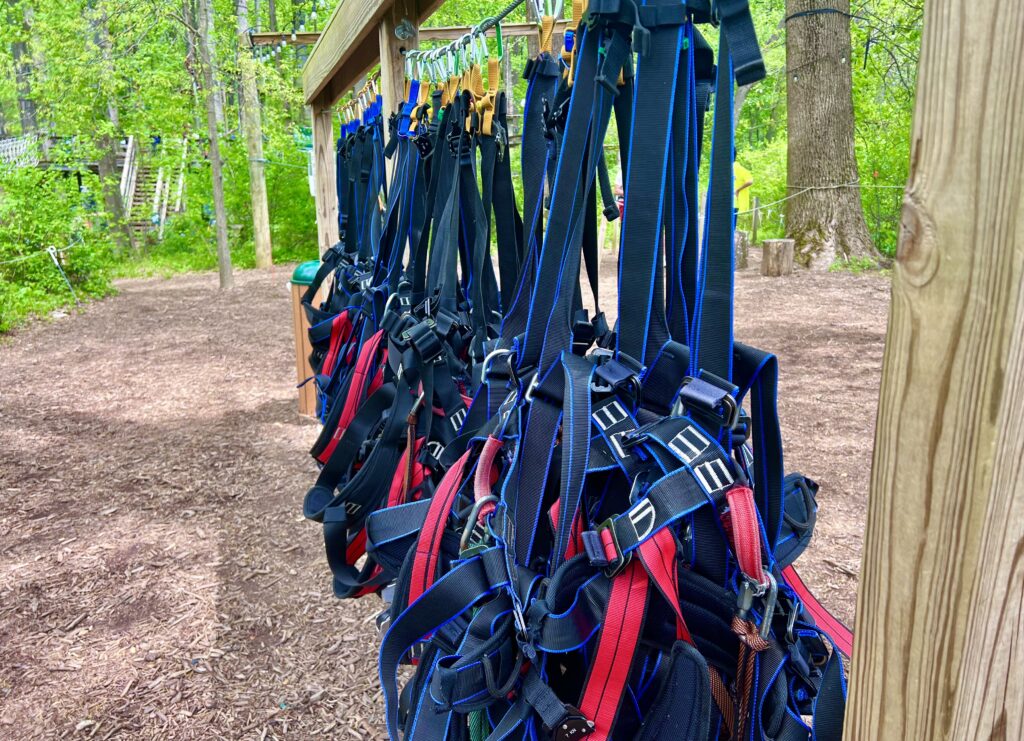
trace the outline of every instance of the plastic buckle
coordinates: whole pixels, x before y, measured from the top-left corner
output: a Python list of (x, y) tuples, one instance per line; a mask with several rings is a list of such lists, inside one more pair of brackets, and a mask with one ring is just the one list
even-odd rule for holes
[[(599, 525), (594, 532), (597, 537), (607, 564), (603, 569), (604, 573), (608, 578), (612, 578), (622, 572), (631, 560), (632, 554), (624, 554), (620, 545), (614, 525), (614, 519), (610, 517)], [(615, 560), (607, 560), (607, 554), (604, 550), (605, 543), (601, 535), (603, 531), (609, 531), (615, 554)]]
[[(710, 405), (702, 406), (699, 411), (712, 415), (720, 420), (722, 427), (731, 431), (735, 429), (740, 420), (740, 408), (734, 396), (727, 392), (722, 395), (718, 408), (711, 408)], [(684, 393), (687, 386), (696, 381), (709, 384), (707, 380), (687, 376), (682, 381), (679, 400), (685, 409), (688, 405)], [(689, 406), (696, 406), (694, 403)]]

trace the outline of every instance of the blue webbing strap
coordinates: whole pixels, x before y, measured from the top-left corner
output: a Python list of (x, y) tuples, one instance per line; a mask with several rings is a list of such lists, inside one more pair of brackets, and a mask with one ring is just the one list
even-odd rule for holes
[(380, 679), (385, 701), (385, 716), (390, 739), (398, 739), (398, 701), (397, 670), (402, 657), (420, 640), (461, 615), (499, 589), (509, 584), (507, 577), (501, 578), (505, 571), (501, 549), (496, 547), (461, 562), (441, 578), (415, 602), (404, 610), (390, 626), (382, 642), (379, 658)]
[[(590, 189), (594, 186), (598, 159), (603, 156), (603, 144), (614, 100), (618, 92), (617, 82), (630, 50), (626, 30), (619, 22), (606, 23), (609, 34), (599, 58), (592, 63), (593, 79), (587, 75), (588, 53), (597, 55), (603, 16), (595, 13), (593, 4), (590, 11), (596, 26), (585, 30), (582, 42), (582, 52), (571, 101), (563, 151), (556, 176), (550, 219), (541, 256), (540, 271), (543, 281), (539, 283), (533, 298), (530, 321), (524, 338), (522, 357), (517, 361), (520, 369), (535, 367), (541, 370), (548, 368), (569, 345), (572, 327), (572, 302), (578, 284), (585, 206)], [(577, 103), (578, 88), (592, 88), (589, 84), (581, 84), (584, 80), (595, 79), (592, 87), (593, 105), (585, 112)], [(574, 115), (588, 118), (589, 127), (574, 125)], [(576, 132), (588, 128), (588, 133), (577, 141)]]
[(664, 334), (664, 302), (656, 289), (657, 279), (661, 274), (661, 246), (663, 242), (664, 206), (674, 108), (679, 105), (677, 79), (686, 33), (685, 6), (654, 0), (641, 7), (649, 11), (675, 9), (680, 11), (671, 26), (667, 21), (650, 29), (651, 44), (649, 53), (640, 57), (637, 72), (632, 135), (629, 146), (629, 166), (625, 179), (626, 208), (622, 229), (619, 274), (619, 330), (617, 336), (617, 352), (625, 354), (645, 365), (645, 356), (651, 344), (650, 339), (653, 324), (660, 324)]
[(697, 330), (691, 332), (691, 338), (697, 338), (691, 348), (691, 376), (701, 368), (727, 381), (732, 379), (734, 287), (734, 249), (733, 245), (735, 222), (732, 164), (734, 147), (733, 96), (733, 79), (727, 34), (721, 34), (718, 70), (716, 86), (714, 123), (704, 242), (700, 270), (702, 278), (696, 317)]

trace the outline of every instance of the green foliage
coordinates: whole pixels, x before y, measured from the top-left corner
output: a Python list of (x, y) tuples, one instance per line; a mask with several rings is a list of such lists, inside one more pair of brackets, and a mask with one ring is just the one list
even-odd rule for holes
[(0, 170), (0, 311), (0, 332), (5, 331), (29, 314), (45, 312), (67, 305), (73, 298), (47, 250), (50, 246), (60, 250), (59, 260), (80, 297), (101, 296), (109, 292), (107, 265), (111, 258), (108, 241), (98, 237), (96, 228), (105, 217), (97, 208), (91, 191), (98, 185), (94, 176), (83, 174), (83, 191), (79, 190), (76, 174), (26, 168), (14, 170)]
[(847, 259), (840, 259), (833, 263), (829, 268), (829, 272), (849, 272), (855, 275), (860, 275), (869, 272), (875, 272), (881, 270), (881, 266), (873, 259), (866, 257), (854, 257)]
[[(875, 245), (884, 256), (895, 255), (903, 186), (908, 176), (911, 117), (914, 99), (922, 13), (922, 5), (914, 0), (865, 0), (853, 9), (851, 25), (853, 88), (856, 129), (855, 142), (860, 174), (862, 204)], [(751, 192), (767, 205), (786, 197), (787, 169), (786, 127), (785, 0), (751, 0), (764, 48), (768, 77), (750, 89), (737, 122), (737, 158), (754, 173), (755, 183)], [(768, 207), (759, 236), (784, 236), (783, 204)]]
[[(192, 56), (181, 4), (151, 0), (8, 0), (0, 6), (5, 41), (0, 46), (0, 137), (21, 135), (13, 43), (26, 42), (31, 62), (29, 81), (41, 134), (57, 137), (48, 157), (66, 170), (0, 169), (0, 262), (80, 241), (61, 255), (77, 292), (82, 298), (107, 294), (112, 277), (213, 269), (216, 264), (209, 163), (206, 159), (206, 111), (197, 85), (201, 70)], [(898, 232), (901, 188), (908, 174), (910, 124), (922, 11), (918, 0), (862, 0), (851, 10), (856, 141), (866, 219), (881, 253), (893, 255)], [(275, 262), (312, 259), (317, 251), (314, 204), (308, 190), (307, 154), (296, 147), (294, 130), (310, 124), (301, 94), (300, 67), (309, 50), (287, 45), (268, 58), (266, 48), (258, 54), (258, 83), (262, 100), (265, 168)], [(769, 73), (765, 80), (738, 95), (737, 147), (739, 160), (755, 174), (753, 194), (764, 204), (758, 237), (783, 236), (787, 186), (785, 0), (750, 0)], [(168, 218), (162, 242), (150, 236), (140, 240), (136, 252), (117, 252), (111, 220), (103, 211), (103, 183), (84, 163), (95, 162), (110, 140), (131, 134), (142, 144), (143, 164), (177, 174), (184, 141), (188, 143), (183, 212)], [(253, 265), (248, 156), (238, 121), (239, 56), (253, 53), (237, 36), (234, 0), (215, 0), (215, 45), (226, 112), (220, 128), (231, 251), (236, 268)], [(31, 311), (43, 313), (71, 302), (70, 293), (46, 253), (0, 266), (0, 332)], [(276, 27), (287, 33), (300, 23), (316, 31), (330, 15), (334, 0), (306, 0), (276, 4)], [(488, 0), (446, 1), (427, 25), (473, 26), (505, 5)], [(515, 111), (521, 111), (527, 88), (519, 73), (527, 60), (526, 38), (506, 39), (504, 49), (512, 61)], [(269, 3), (249, 3), (251, 26), (270, 29)], [(524, 6), (509, 16), (509, 23), (526, 20)], [(155, 152), (147, 146), (155, 134), (164, 142)], [(740, 228), (750, 229), (750, 215), (740, 215)], [(618, 176), (617, 163), (611, 162), (613, 182)]]

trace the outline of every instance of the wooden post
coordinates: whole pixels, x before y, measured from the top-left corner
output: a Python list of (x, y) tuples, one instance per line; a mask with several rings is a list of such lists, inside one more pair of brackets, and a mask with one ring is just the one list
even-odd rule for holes
[(390, 114), (405, 97), (405, 59), (404, 52), (409, 49), (415, 49), (418, 44), (418, 34), (408, 39), (400, 39), (395, 33), (404, 19), (413, 25), (414, 29), (417, 22), (416, 4), (415, 0), (397, 0), (385, 15), (379, 26), (379, 34), (382, 94), (385, 113)]
[(1024, 68), (1024, 3), (1001, 0), (928, 0), (925, 15), (910, 173), (893, 282), (893, 303), (885, 354), (859, 596), (845, 739), (1024, 739), (1024, 559), (1024, 296)]
[(317, 100), (312, 103), (313, 133), (313, 159), (316, 195), (316, 215), (319, 251), (322, 255), (339, 241), (338, 209), (336, 183), (335, 140), (331, 106)]
[(777, 240), (764, 240), (762, 251), (761, 275), (768, 277), (780, 277), (792, 274), (793, 270), (795, 241), (788, 239), (781, 239)]
[[(307, 287), (301, 285), (291, 284), (293, 316), (293, 329), (296, 357), (296, 383), (302, 383), (314, 374), (309, 362), (309, 357), (312, 350), (308, 335), (309, 323), (300, 301)], [(316, 417), (316, 386), (315, 382), (309, 382), (299, 388), (299, 414), (305, 416)]]
[(748, 268), (749, 241), (748, 232), (736, 229), (734, 235), (734, 249), (735, 269), (740, 270)]
[[(408, 39), (401, 39), (395, 34), (403, 20), (414, 25), (417, 21), (416, 0), (397, 0), (382, 19), (378, 29), (380, 50), (381, 78), (381, 89), (385, 119), (405, 100), (405, 50), (416, 48), (418, 43), (417, 34)], [(386, 161), (389, 178), (396, 163), (394, 159)]]
[(751, 233), (751, 244), (756, 245), (758, 242), (758, 232), (760, 225), (760, 202), (759, 197), (755, 196), (753, 199), (753, 207)]

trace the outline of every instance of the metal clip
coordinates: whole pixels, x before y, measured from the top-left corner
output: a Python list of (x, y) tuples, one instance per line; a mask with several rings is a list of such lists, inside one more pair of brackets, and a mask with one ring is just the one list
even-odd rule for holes
[(467, 551), (470, 547), (470, 542), (473, 534), (477, 528), (480, 512), (485, 505), (499, 502), (498, 496), (493, 495), (489, 495), (475, 502), (467, 518), (467, 522), (460, 540), (460, 552)]

